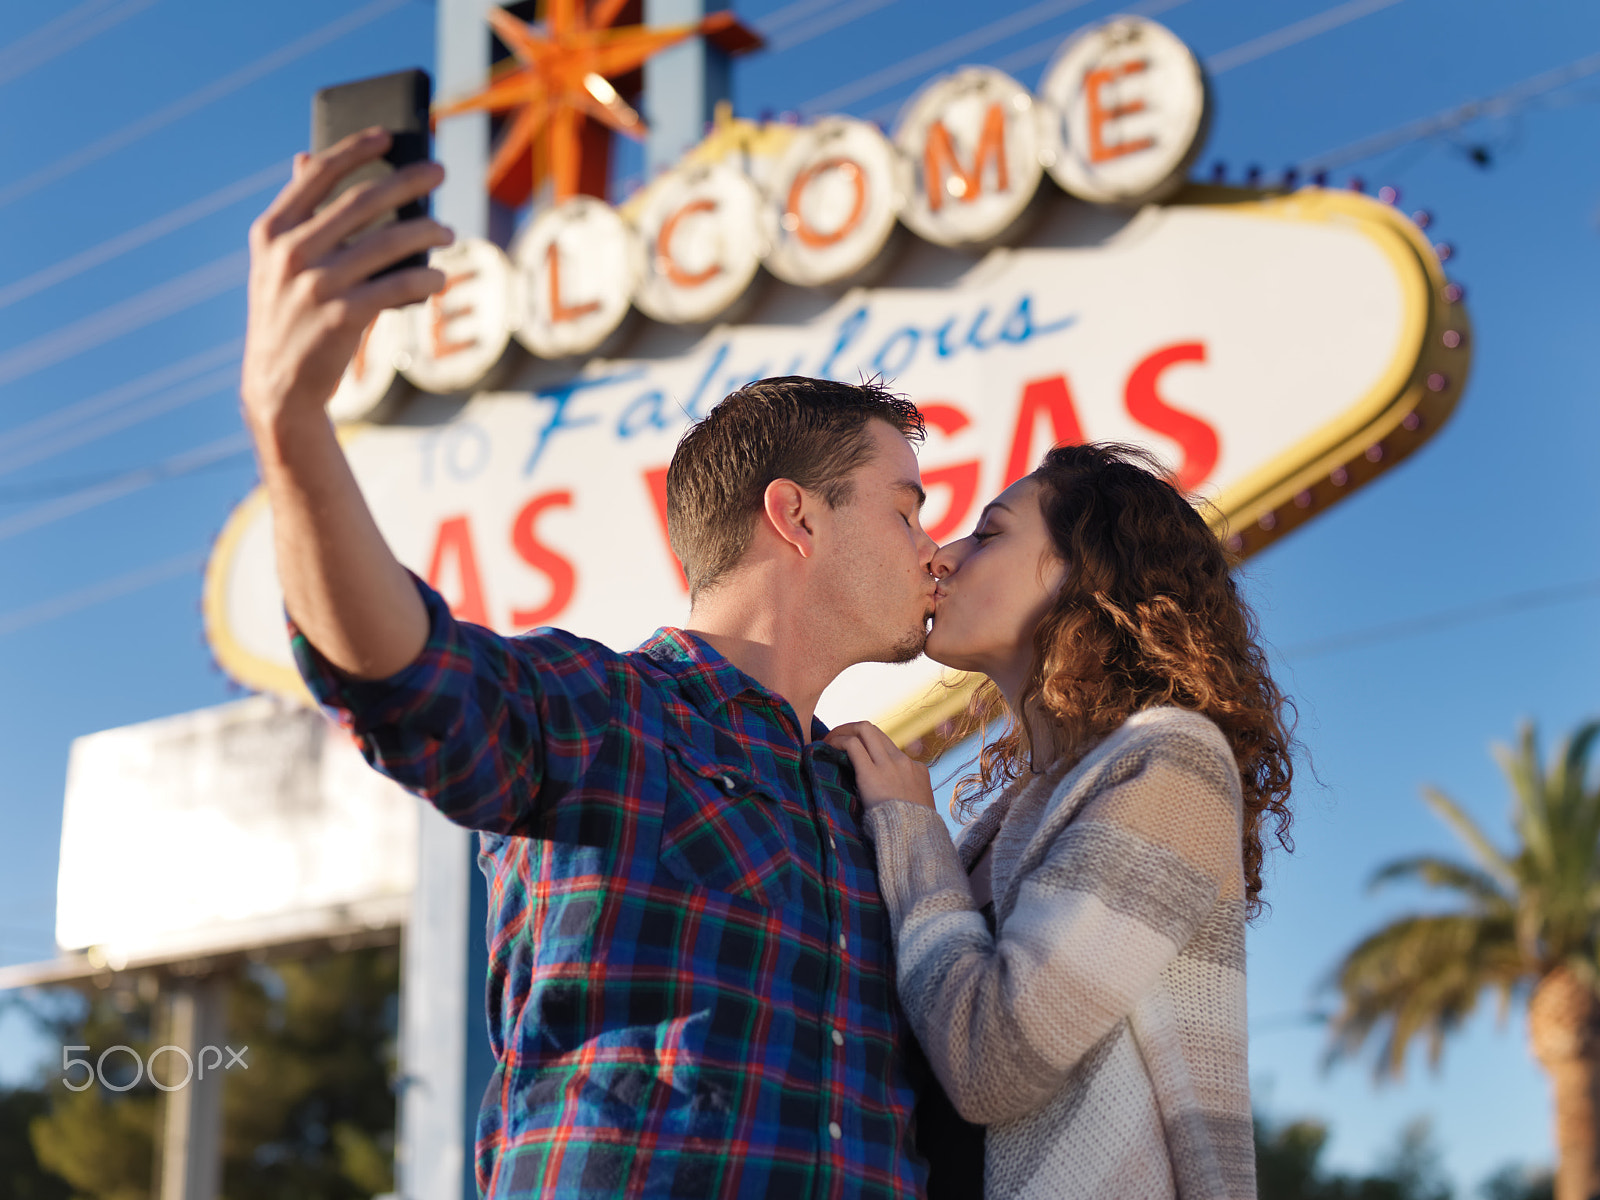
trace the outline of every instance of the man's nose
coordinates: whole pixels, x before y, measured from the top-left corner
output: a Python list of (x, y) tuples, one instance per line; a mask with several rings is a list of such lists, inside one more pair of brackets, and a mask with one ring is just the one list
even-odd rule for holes
[(919, 560), (924, 570), (933, 574), (933, 562), (940, 549), (939, 545), (925, 531), (921, 531), (922, 535), (919, 547)]

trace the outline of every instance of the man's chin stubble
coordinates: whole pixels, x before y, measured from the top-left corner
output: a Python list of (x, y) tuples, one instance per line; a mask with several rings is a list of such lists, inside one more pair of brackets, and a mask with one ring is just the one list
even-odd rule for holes
[(907, 634), (889, 650), (881, 661), (893, 664), (902, 664), (911, 662), (920, 657), (924, 652), (928, 636), (927, 630), (920, 628)]

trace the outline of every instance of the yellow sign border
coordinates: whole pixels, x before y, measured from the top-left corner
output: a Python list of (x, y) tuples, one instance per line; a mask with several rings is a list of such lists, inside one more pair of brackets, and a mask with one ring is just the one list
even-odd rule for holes
[[(1359, 193), (1311, 187), (1288, 194), (1190, 184), (1168, 205), (1239, 209), (1253, 218), (1347, 225), (1368, 236), (1394, 268), (1403, 294), (1402, 330), (1393, 359), (1368, 394), (1314, 434), (1222, 492), (1212, 503), (1212, 524), (1241, 559), (1248, 558), (1408, 457), (1435, 433), (1454, 410), (1470, 365), (1470, 325), (1458, 291), (1452, 294), (1436, 251), (1420, 229), (1394, 208)], [(251, 654), (229, 632), (224, 621), (226, 582), (247, 526), (267, 500), (259, 486), (230, 514), (207, 563), (202, 604), (207, 637), (219, 665), (242, 684), (312, 702), (299, 673)], [(977, 681), (959, 677), (881, 717), (879, 723), (898, 742), (906, 745), (945, 724), (967, 705)], [(341, 432), (342, 442), (358, 435), (363, 427), (355, 426)], [(1444, 344), (1446, 330), (1458, 334), (1454, 347)]]

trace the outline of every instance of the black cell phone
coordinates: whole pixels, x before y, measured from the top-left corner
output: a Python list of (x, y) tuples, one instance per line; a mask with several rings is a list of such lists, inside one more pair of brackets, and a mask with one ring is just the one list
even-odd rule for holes
[[(319, 209), (351, 187), (383, 179), (405, 165), (431, 157), (429, 111), (431, 100), (431, 78), (425, 70), (412, 69), (324, 88), (314, 94), (312, 109), (312, 149), (314, 153), (327, 149), (349, 135), (376, 125), (392, 132), (392, 144), (381, 160), (370, 163), (345, 177)], [(359, 236), (394, 222), (428, 216), (428, 199), (424, 196), (382, 216), (352, 236)], [(427, 253), (418, 253), (375, 273), (379, 275), (427, 264)]]

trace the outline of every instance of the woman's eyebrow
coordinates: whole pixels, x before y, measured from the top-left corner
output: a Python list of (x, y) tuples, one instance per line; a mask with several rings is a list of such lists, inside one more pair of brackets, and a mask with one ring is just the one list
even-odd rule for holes
[(1009, 514), (1013, 512), (1008, 506), (999, 500), (988, 502), (980, 512), (979, 517), (980, 522), (988, 513), (992, 509), (999, 509)]

